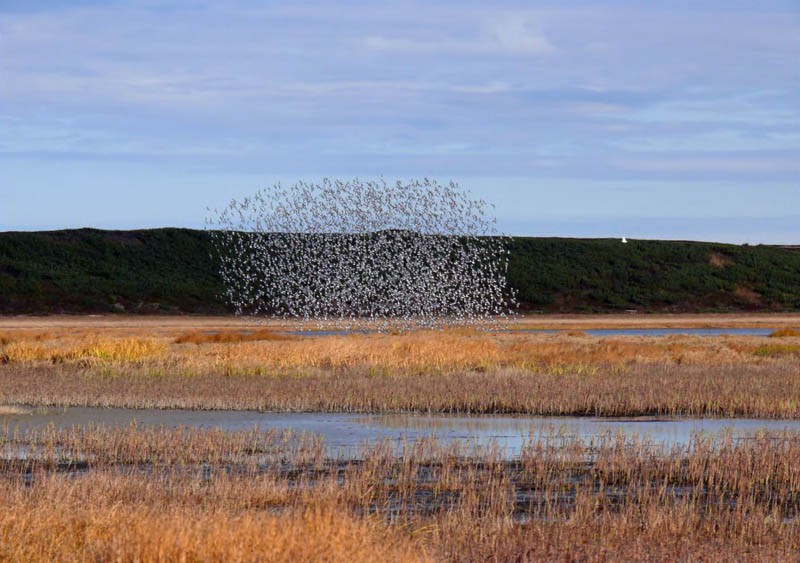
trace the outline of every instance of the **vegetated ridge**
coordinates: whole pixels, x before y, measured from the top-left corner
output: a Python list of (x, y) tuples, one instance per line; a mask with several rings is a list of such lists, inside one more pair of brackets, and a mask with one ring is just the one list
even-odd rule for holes
[[(624, 245), (617, 239), (577, 239), (516, 237), (510, 240), (509, 283), (516, 289), (522, 310), (548, 312), (619, 312), (629, 310), (651, 312), (800, 311), (800, 253), (795, 247), (767, 246), (741, 246), (718, 243), (634, 240)], [(0, 314), (92, 313), (224, 313), (229, 311), (221, 297), (223, 289), (214, 260), (210, 233), (198, 230), (168, 228), (130, 231), (107, 231), (88, 229), (41, 232), (0, 232)]]

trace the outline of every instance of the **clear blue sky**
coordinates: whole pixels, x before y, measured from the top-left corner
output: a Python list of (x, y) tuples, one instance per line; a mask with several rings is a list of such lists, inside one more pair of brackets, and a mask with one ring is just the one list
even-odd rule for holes
[(314, 180), (323, 177), (451, 178), (496, 204), (501, 228), (508, 234), (703, 239), (735, 242), (800, 243), (800, 2), (788, 1), (687, 0), (683, 1), (356, 2), (155, 1), (0, 0), (0, 230), (102, 227), (202, 226), (206, 211), (276, 181)]

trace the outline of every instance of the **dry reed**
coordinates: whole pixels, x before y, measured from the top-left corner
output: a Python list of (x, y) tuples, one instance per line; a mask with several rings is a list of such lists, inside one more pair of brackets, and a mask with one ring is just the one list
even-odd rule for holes
[(620, 436), (604, 436), (588, 442), (551, 434), (526, 445), (518, 458), (506, 460), (496, 448), (476, 450), (458, 445), (442, 446), (430, 440), (410, 444), (398, 455), (385, 444), (375, 444), (355, 460), (331, 459), (319, 454), (314, 438), (290, 439), (280, 433), (197, 431), (133, 428), (118, 430), (97, 428), (92, 431), (41, 431), (20, 435), (3, 443), (4, 464), (0, 473), (0, 560), (193, 559), (259, 560), (282, 557), (337, 560), (410, 560), (426, 558), (456, 561), (491, 560), (691, 560), (702, 552), (704, 560), (793, 560), (800, 549), (800, 436), (789, 433), (763, 435), (741, 442), (729, 434), (711, 438), (696, 436), (690, 446), (669, 448)]
[(366, 366), (403, 373), (436, 373), (461, 370), (512, 367), (531, 369), (553, 366), (590, 365), (615, 365), (667, 363), (710, 365), (750, 363), (762, 339), (748, 337), (707, 338), (678, 336), (663, 338), (603, 338), (587, 336), (577, 331), (548, 335), (519, 333), (489, 334), (463, 330), (425, 331), (401, 335), (293, 336), (268, 329), (161, 332), (138, 329), (72, 330), (9, 332), (0, 345), (0, 357), (5, 364), (37, 365), (94, 359), (121, 364), (149, 362), (153, 364), (176, 365), (197, 371), (259, 367), (264, 368), (349, 368)]
[[(508, 460), (495, 448), (475, 449), (425, 440), (396, 451), (387, 443), (372, 445), (357, 459), (330, 459), (319, 439), (280, 432), (93, 427), (19, 432), (0, 430), (0, 561), (191, 560), (467, 561), (796, 560), (800, 547), (800, 440), (796, 434), (763, 435), (744, 441), (696, 436), (689, 448), (666, 448), (620, 436), (604, 436), (589, 442), (552, 435), (526, 445), (518, 459)], [(392, 336), (283, 337), (268, 330), (246, 331), (226, 323), (200, 330), (184, 320), (168, 326), (142, 322), (133, 326), (48, 326), (9, 330), (0, 334), (0, 404), (13, 411), (23, 404), (327, 411), (573, 414), (606, 416), (661, 415), (800, 418), (800, 345), (790, 333), (769, 344), (758, 338), (596, 338), (573, 332), (558, 335), (496, 334), (451, 331)]]
[(92, 363), (140, 364), (146, 360), (158, 358), (166, 354), (167, 348), (164, 343), (151, 338), (101, 338), (94, 335), (88, 338), (69, 340), (65, 342), (61, 339), (53, 339), (46, 341), (37, 338), (31, 339), (18, 339), (4, 346), (0, 352), (0, 362), (8, 364), (30, 364), (75, 362)]
[(284, 334), (268, 329), (258, 329), (260, 330), (240, 331), (188, 331), (181, 334), (173, 341), (177, 344), (185, 344), (189, 343), (194, 344), (246, 342), (261, 341), (282, 341), (294, 338), (288, 334)]
[(636, 365), (617, 370), (593, 366), (553, 367), (539, 371), (511, 368), (437, 374), (399, 375), (369, 368), (292, 370), (245, 370), (219, 373), (109, 366), (106, 370), (68, 366), (30, 367), (0, 366), (0, 403), (8, 405), (89, 406), (144, 408), (172, 408), (328, 412), (384, 412), (509, 413), (551, 415), (626, 416), (653, 415), (720, 416), (768, 418), (800, 418), (800, 372), (794, 354), (765, 358), (765, 362), (748, 366)]
[(3, 506), (0, 516), (0, 561), (50, 562), (55, 561), (215, 561), (224, 562), (267, 561), (281, 562), (352, 561), (386, 561), (391, 562), (424, 561), (429, 559), (421, 549), (390, 532), (387, 526), (374, 520), (358, 518), (319, 506), (308, 509), (276, 515), (257, 511), (234, 511), (208, 507), (199, 508), (187, 507), (165, 509), (155, 503), (132, 502), (127, 499), (112, 504), (97, 496), (97, 490), (119, 494), (119, 488), (133, 488), (118, 478), (92, 476), (77, 484), (56, 478), (38, 487), (35, 495), (26, 494), (19, 490), (0, 489)]
[(800, 337), (800, 329), (784, 328), (783, 329), (779, 329), (772, 332), (769, 336), (772, 337)]
[(0, 348), (0, 403), (12, 405), (80, 405), (132, 407), (384, 412), (407, 410), (428, 412), (562, 414), (609, 416), (649, 415), (738, 416), (789, 418), (800, 416), (800, 343), (789, 337), (767, 344), (763, 338), (731, 337), (600, 338), (576, 334), (488, 334), (471, 331), (434, 331), (400, 335), (365, 335), (290, 337), (265, 329), (248, 332), (226, 328), (203, 331), (128, 327), (120, 329), (81, 328), (15, 331)]

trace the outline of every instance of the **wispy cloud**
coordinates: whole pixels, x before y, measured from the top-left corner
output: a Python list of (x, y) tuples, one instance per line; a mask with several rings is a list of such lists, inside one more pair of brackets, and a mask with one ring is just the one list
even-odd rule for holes
[(520, 55), (527, 56), (548, 54), (555, 51), (555, 46), (522, 14), (506, 14), (495, 17), (467, 37), (459, 38), (438, 35), (437, 32), (421, 34), (417, 37), (397, 37), (369, 36), (365, 38), (365, 45), (368, 49), (412, 54), (427, 53), (454, 55)]
[[(499, 2), (379, 3), (346, 0), (340, 4), (191, 0), (172, 2), (121, 0), (115, 2), (50, 0), (45, 3), (18, 3), (12, 11), (0, 2), (0, 159), (40, 160), (43, 170), (69, 158), (99, 164), (108, 159), (138, 160), (156, 170), (192, 168), (216, 173), (373, 174), (470, 176), (554, 178), (563, 183), (576, 178), (590, 186), (602, 181), (733, 181), (760, 190), (766, 182), (797, 182), (800, 157), (800, 74), (795, 63), (800, 47), (800, 9), (790, 0), (757, 5), (746, 2), (591, 2), (587, 0), (536, 6), (517, 0)], [(514, 197), (518, 207), (535, 206), (536, 197), (520, 187)], [(35, 192), (34, 181), (20, 172), (13, 183)], [(587, 189), (589, 201), (601, 202), (605, 188)]]

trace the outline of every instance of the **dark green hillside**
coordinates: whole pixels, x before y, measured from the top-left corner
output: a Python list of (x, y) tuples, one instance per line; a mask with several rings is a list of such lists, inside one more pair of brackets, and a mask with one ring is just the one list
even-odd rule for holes
[(743, 246), (709, 243), (669, 241), (631, 241), (624, 245), (617, 239), (571, 239), (515, 238), (511, 244), (509, 279), (518, 290), (520, 300), (526, 307), (551, 311), (608, 311), (634, 309), (657, 311), (800, 310), (800, 252), (795, 249), (773, 246)]
[[(691, 242), (633, 241), (624, 246), (618, 240), (596, 239), (516, 238), (512, 240), (509, 277), (525, 309), (553, 312), (580, 312), (628, 310), (665, 311), (800, 310), (800, 250), (770, 246), (740, 246)], [(161, 313), (169, 312), (220, 313), (226, 310), (220, 300), (221, 286), (213, 264), (209, 236), (203, 231), (168, 229), (133, 231), (83, 230), (25, 233), (14, 232), (0, 233), (0, 313), (112, 312)]]
[(210, 240), (207, 232), (181, 229), (160, 229), (136, 231), (102, 231), (91, 229), (28, 233), (16, 232), (0, 233), (0, 313), (35, 313), (124, 311), (150, 313), (167, 312), (225, 312), (217, 296), (222, 289), (210, 255)]

